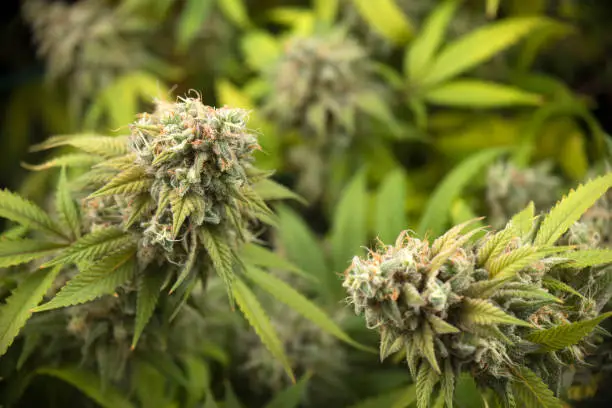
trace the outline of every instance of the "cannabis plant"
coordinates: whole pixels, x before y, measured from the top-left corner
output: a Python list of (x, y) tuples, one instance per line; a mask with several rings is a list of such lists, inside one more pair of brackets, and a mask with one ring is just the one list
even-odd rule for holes
[(31, 27), (38, 54), (45, 62), (47, 78), (54, 84), (64, 80), (70, 90), (71, 107), (81, 112), (85, 102), (90, 102), (97, 92), (109, 85), (120, 75), (150, 66), (163, 64), (145, 49), (142, 38), (148, 28), (139, 17), (122, 11), (106, 0), (88, 0), (75, 2), (71, 4), (61, 1), (48, 2), (37, 0), (25, 0), (22, 9), (23, 17)]
[[(564, 366), (584, 363), (591, 333), (609, 313), (601, 313), (602, 299), (608, 299), (612, 294), (607, 286), (590, 277), (591, 267), (612, 263), (612, 252), (600, 249), (578, 249), (556, 243), (592, 204), (612, 186), (612, 173), (592, 180), (572, 191), (545, 216), (536, 218), (533, 203), (514, 216), (502, 230), (477, 240), (472, 239), (479, 229), (469, 228), (473, 221), (456, 226), (432, 242), (402, 233), (393, 245), (381, 245), (366, 258), (355, 257), (345, 274), (344, 283), (356, 313), (364, 315), (368, 327), (380, 331), (380, 359), (404, 349), (409, 369), (416, 383), (417, 406), (427, 408), (432, 393), (439, 382), (447, 406), (452, 406), (455, 375), (468, 371), (481, 388), (494, 391), (497, 404), (502, 406), (551, 407), (563, 406), (557, 398)], [(587, 284), (576, 285), (574, 278), (582, 275)]]
[(487, 176), (486, 200), (489, 207), (490, 214), (489, 218), (492, 225), (497, 228), (503, 227), (510, 218), (526, 206), (529, 202), (533, 202), (537, 213), (550, 209), (560, 195), (563, 180), (553, 172), (552, 163), (544, 162), (532, 167), (521, 168), (508, 161), (501, 161), (489, 167)]
[[(178, 295), (180, 306), (199, 281), (205, 284), (210, 273), (217, 273), (223, 280), (231, 299), (231, 284), (240, 265), (237, 254), (245, 243), (254, 238), (251, 228), (261, 222), (274, 223), (273, 215), (257, 191), (263, 187), (268, 191), (276, 185), (266, 178), (270, 175), (253, 167), (252, 153), (259, 148), (256, 135), (246, 127), (247, 112), (239, 109), (207, 107), (197, 98), (185, 97), (174, 103), (158, 101), (156, 112), (142, 114), (130, 127), (131, 135), (115, 137), (95, 135), (56, 136), (38, 146), (34, 150), (71, 146), (84, 151), (60, 156), (43, 166), (95, 164), (71, 184), (81, 205), (74, 200), (64, 171), (59, 182), (54, 218), (31, 202), (9, 191), (0, 191), (0, 216), (21, 225), (16, 239), (0, 241), (0, 267), (22, 266), (17, 286), (3, 310), (1, 353), (5, 353), (32, 310), (39, 312), (85, 303), (109, 294), (115, 294), (131, 311), (119, 310), (122, 317), (134, 316), (126, 334), (134, 347), (152, 315), (163, 289)], [(68, 330), (76, 335), (85, 335), (92, 330), (82, 320), (89, 320), (76, 311)], [(61, 289), (51, 291), (51, 300), (36, 307), (53, 285)], [(114, 309), (113, 300), (105, 308)]]
[(310, 198), (316, 199), (328, 174), (329, 161), (346, 150), (355, 136), (357, 125), (377, 107), (385, 104), (382, 89), (374, 78), (374, 65), (361, 45), (342, 30), (338, 29), (324, 34), (314, 34), (308, 37), (293, 37), (287, 41), (283, 54), (269, 73), (271, 89), (264, 102), (263, 112), (282, 128), (298, 130), (305, 141), (290, 152), (290, 159), (301, 173), (297, 188)]

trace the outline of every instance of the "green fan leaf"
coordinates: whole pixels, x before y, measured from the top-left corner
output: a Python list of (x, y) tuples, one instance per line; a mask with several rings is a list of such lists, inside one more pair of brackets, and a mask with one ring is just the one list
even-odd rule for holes
[(22, 240), (0, 241), (0, 268), (3, 268), (24, 263), (43, 257), (51, 255), (55, 253), (66, 246), (61, 244), (25, 239), (20, 239)]
[(48, 302), (34, 309), (37, 312), (65, 307), (83, 303), (90, 301), (102, 296), (114, 293), (115, 289), (130, 280), (133, 275), (135, 265), (134, 262), (135, 248), (132, 247), (125, 250), (106, 256), (82, 270), (61, 289), (57, 295)]
[(429, 365), (437, 374), (441, 374), (441, 372), (437, 359), (435, 351), (434, 338), (434, 333), (430, 326), (427, 322), (423, 322), (421, 326), (421, 330), (416, 333), (415, 339), (416, 345), (420, 353), (426, 358), (429, 363)]
[(233, 266), (234, 264), (234, 256), (231, 249), (218, 232), (208, 229), (202, 228), (200, 231), (200, 238), (204, 245), (212, 262), (216, 272), (223, 280), (225, 282), (231, 302), (231, 291), (230, 293), (231, 284), (234, 278)]
[(134, 331), (131, 347), (133, 349), (135, 348), (141, 335), (152, 316), (159, 297), (161, 289), (165, 276), (159, 273), (148, 273), (145, 269), (144, 273), (139, 276), (136, 312)]
[(362, 246), (366, 244), (367, 234), (367, 203), (366, 180), (366, 172), (362, 170), (352, 179), (341, 194), (341, 197), (334, 211), (333, 224), (332, 224), (330, 240), (332, 252), (333, 268), (334, 272), (338, 273), (343, 271), (349, 266), (350, 262), (354, 255)]
[(80, 261), (92, 261), (101, 256), (133, 246), (134, 238), (120, 229), (112, 227), (97, 230), (80, 238), (69, 247), (64, 250), (55, 258), (44, 265), (49, 266), (61, 264), (74, 263)]
[(612, 263), (612, 250), (606, 249), (588, 249), (584, 250), (580, 250), (562, 253), (562, 256), (568, 263), (563, 265), (573, 268), (583, 268), (602, 265)]
[(240, 256), (245, 262), (253, 265), (267, 268), (278, 269), (293, 273), (303, 278), (312, 282), (318, 282), (318, 279), (314, 276), (304, 271), (275, 252), (254, 243), (248, 243), (241, 248)]
[(359, 349), (376, 352), (360, 344), (349, 337), (326, 313), (296, 290), (286, 283), (272, 275), (252, 266), (247, 266), (247, 277), (263, 289), (307, 319), (325, 331), (343, 341)]
[(463, 323), (468, 325), (473, 324), (485, 325), (508, 324), (520, 326), (531, 327), (529, 323), (512, 316), (506, 313), (502, 310), (488, 301), (481, 299), (464, 298), (461, 319)]
[(612, 312), (607, 312), (592, 319), (568, 324), (563, 324), (547, 329), (535, 331), (531, 333), (527, 336), (527, 340), (544, 346), (546, 350), (551, 351), (561, 350), (569, 346), (576, 344), (590, 334), (595, 327), (602, 321), (612, 316)]
[(192, 272), (196, 261), (198, 243), (195, 231), (190, 234), (190, 246), (186, 262), (181, 266), (181, 271), (174, 284), (169, 292), (171, 294), (177, 290), (177, 289)]
[(409, 78), (410, 82), (416, 82), (425, 75), (435, 55), (443, 41), (446, 30), (453, 15), (454, 15), (459, 2), (456, 0), (447, 0), (434, 9), (425, 22), (417, 37), (413, 40), (404, 57), (404, 75)]
[(192, 41), (196, 36), (203, 26), (206, 20), (209, 16), (215, 2), (214, 0), (190, 0), (185, 2), (183, 9), (179, 18), (180, 23), (176, 25), (177, 31), (176, 35), (177, 49), (181, 52), (185, 52)]
[(406, 180), (404, 172), (400, 169), (389, 173), (382, 182), (376, 196), (375, 232), (382, 242), (392, 242), (402, 230), (406, 229), (408, 224), (406, 216), (405, 205), (407, 190)]
[(173, 237), (177, 236), (181, 227), (185, 221), (186, 218), (192, 214), (198, 219), (203, 219), (205, 212), (205, 203), (203, 197), (194, 193), (189, 193), (181, 197), (181, 196), (173, 192), (170, 195), (170, 201), (173, 217), (172, 233)]
[(455, 374), (452, 368), (450, 361), (447, 359), (445, 359), (444, 368), (441, 379), (441, 388), (444, 396), (444, 400), (447, 408), (453, 408), (453, 400), (455, 385)]
[(520, 18), (508, 18), (473, 31), (463, 36), (445, 47), (438, 55), (420, 82), (421, 85), (428, 86), (443, 82), (456, 76), (486, 61), (496, 54), (502, 51), (515, 43), (535, 29), (548, 21), (544, 18), (534, 17), (522, 17)]
[(579, 220), (583, 213), (595, 203), (612, 185), (612, 173), (591, 180), (572, 191), (555, 205), (543, 220), (534, 241), (536, 245), (548, 245), (552, 244), (566, 232), (569, 227)]
[(320, 282), (320, 291), (329, 299), (335, 299), (333, 294), (339, 292), (334, 290), (334, 285), (340, 287), (337, 276), (331, 272), (326, 263), (324, 255), (317, 238), (307, 225), (294, 211), (287, 207), (283, 206), (279, 206), (277, 210), (280, 222), (279, 227), (276, 231), (279, 236), (280, 246), (287, 254), (287, 258), (294, 263), (300, 268), (314, 277)]
[(56, 267), (50, 270), (39, 270), (26, 277), (6, 300), (6, 303), (0, 306), (0, 357), (4, 354), (13, 342), (21, 329), (32, 314), (32, 309), (39, 304), (50, 287), (61, 268)]
[(36, 374), (51, 376), (70, 384), (78, 389), (98, 404), (105, 408), (132, 408), (134, 407), (129, 401), (128, 397), (123, 395), (121, 392), (109, 384), (106, 384), (104, 388), (100, 387), (102, 383), (101, 379), (91, 372), (75, 367), (54, 368), (48, 367), (44, 367), (36, 370)]
[(517, 403), (527, 408), (535, 407), (542, 408), (564, 408), (563, 402), (554, 396), (554, 394), (542, 380), (541, 378), (532, 371), (525, 367), (519, 367), (515, 373), (515, 378), (511, 385), (512, 392), (517, 401)]
[(399, 336), (392, 330), (382, 326), (380, 333), (381, 338), (379, 346), (379, 351), (380, 361), (383, 362), (387, 357), (396, 352), (400, 350), (404, 345), (404, 340), (403, 336)]
[(422, 235), (429, 231), (435, 236), (441, 234), (446, 226), (449, 217), (450, 207), (454, 201), (461, 193), (467, 184), (473, 181), (474, 177), (482, 171), (485, 167), (507, 151), (507, 149), (501, 148), (492, 148), (474, 154), (463, 161), (453, 169), (437, 187), (427, 203), (418, 227), (417, 232)]
[(232, 286), (233, 294), (239, 307), (259, 337), (270, 352), (283, 366), (287, 374), (295, 384), (295, 378), (290, 364), (279, 339), (270, 321), (258, 300), (248, 287), (248, 286), (237, 278)]
[(515, 276), (517, 272), (532, 264), (542, 258), (545, 254), (538, 250), (538, 248), (531, 246), (523, 246), (512, 251), (501, 254), (495, 258), (489, 258), (488, 262), (485, 265), (489, 272), (490, 278), (503, 279)]
[(428, 408), (430, 399), (435, 385), (436, 385), (440, 378), (436, 372), (427, 361), (423, 360), (420, 365), (416, 379), (416, 394), (417, 408)]
[(313, 373), (307, 373), (301, 377), (297, 383), (276, 394), (273, 399), (266, 404), (264, 408), (295, 408), (299, 406), (309, 381)]
[(153, 204), (153, 200), (149, 193), (143, 193), (134, 197), (131, 201), (129, 206), (130, 210), (129, 216), (125, 224), (125, 228), (128, 228), (136, 222), (141, 219), (144, 214), (151, 209)]
[(525, 91), (518, 88), (493, 82), (477, 80), (457, 80), (445, 83), (428, 90), (423, 96), (426, 101), (434, 105), (454, 107), (485, 108), (495, 108), (515, 106), (536, 106), (542, 104), (542, 98), (540, 95)]
[(81, 231), (81, 222), (79, 210), (70, 193), (67, 180), (65, 167), (62, 167), (58, 184), (56, 195), (56, 209), (61, 220), (66, 225), (66, 229), (70, 232), (72, 237), (79, 238)]
[(101, 161), (103, 157), (84, 153), (70, 153), (59, 156), (37, 165), (22, 163), (22, 166), (27, 169), (33, 171), (40, 171), (55, 167), (82, 167), (87, 168)]
[(42, 209), (32, 202), (18, 195), (7, 190), (0, 190), (0, 216), (25, 226), (45, 233), (65, 241), (69, 238), (61, 231), (61, 229)]
[(378, 0), (375, 2), (368, 0), (352, 0), (359, 13), (371, 27), (386, 38), (396, 43), (401, 44), (405, 43), (413, 34), (413, 28), (411, 23), (408, 18), (399, 7), (394, 0)]
[(533, 202), (534, 201), (530, 201), (526, 208), (521, 211), (512, 217), (509, 223), (516, 232), (521, 239), (524, 239), (531, 231), (533, 227), (535, 214), (535, 206)]
[(78, 135), (64, 135), (54, 136), (42, 143), (31, 147), (30, 150), (34, 152), (64, 146), (71, 146), (90, 154), (106, 157), (113, 157), (128, 154), (129, 150), (126, 136), (107, 136), (92, 134), (80, 134)]
[(553, 278), (549, 276), (545, 276), (542, 281), (544, 287), (550, 290), (554, 290), (567, 293), (573, 295), (577, 296), (583, 299), (587, 299), (582, 294), (570, 286), (563, 282)]
[(125, 170), (118, 174), (100, 189), (90, 195), (89, 198), (100, 197), (121, 194), (137, 194), (149, 191), (153, 183), (153, 178), (147, 175), (143, 167), (138, 166), (134, 166)]
[(267, 201), (274, 200), (281, 200), (288, 199), (295, 200), (303, 204), (307, 204), (306, 200), (286, 187), (270, 179), (264, 179), (253, 185), (255, 191), (262, 199)]

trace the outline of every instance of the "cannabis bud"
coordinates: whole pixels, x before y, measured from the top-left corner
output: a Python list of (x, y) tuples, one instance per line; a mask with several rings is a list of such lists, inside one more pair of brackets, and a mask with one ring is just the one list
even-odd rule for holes
[(272, 73), (273, 88), (264, 110), (283, 125), (303, 130), (304, 136), (314, 136), (318, 147), (331, 143), (336, 146), (345, 145), (354, 132), (354, 122), (360, 107), (360, 97), (375, 90), (372, 79), (372, 68), (367, 54), (358, 43), (347, 37), (342, 31), (335, 31), (327, 35), (292, 39), (287, 43), (284, 54)]
[[(254, 195), (249, 186), (248, 172), (253, 161), (252, 152), (259, 148), (256, 138), (246, 127), (247, 111), (238, 109), (206, 107), (197, 99), (186, 98), (174, 104), (161, 104), (153, 115), (145, 114), (131, 127), (132, 133), (129, 142), (130, 150), (135, 153), (135, 164), (123, 176), (145, 181), (134, 193), (146, 192), (154, 210), (141, 224), (144, 228), (144, 245), (158, 244), (171, 254), (177, 242), (182, 242), (187, 235), (204, 224), (219, 227), (236, 240), (244, 228), (241, 222), (240, 208)], [(109, 189), (103, 189), (97, 194), (104, 194)]]
[(545, 162), (533, 167), (520, 168), (509, 162), (499, 162), (489, 167), (487, 178), (487, 186), (486, 197), (490, 210), (490, 217), (492, 225), (496, 228), (503, 227), (510, 217), (524, 208), (531, 200), (534, 204), (537, 212), (548, 210), (560, 195), (560, 188), (562, 184), (562, 179), (554, 174), (551, 163)]
[(75, 107), (85, 99), (94, 96), (96, 92), (108, 85), (118, 76), (151, 62), (152, 56), (148, 54), (140, 40), (136, 35), (143, 32), (146, 28), (138, 18), (119, 11), (109, 6), (108, 2), (100, 0), (87, 0), (71, 3), (60, 1), (49, 2), (38, 0), (26, 0), (23, 7), (23, 16), (32, 28), (34, 39), (38, 46), (37, 54), (45, 59), (47, 69), (46, 73), (52, 81), (67, 79)]
[[(356, 257), (345, 273), (344, 285), (357, 314), (364, 314), (368, 327), (378, 329), (381, 335), (380, 352), (381, 359), (401, 349), (405, 349), (408, 366), (416, 382), (419, 407), (426, 407), (432, 391), (439, 381), (448, 404), (452, 403), (453, 377), (461, 372), (468, 371), (480, 386), (491, 388), (503, 399), (514, 397), (522, 400), (535, 381), (558, 389), (563, 366), (583, 362), (586, 354), (585, 341), (598, 323), (610, 314), (600, 314), (602, 296), (610, 297), (610, 293), (593, 282), (586, 285), (573, 279), (576, 270), (609, 263), (605, 250), (575, 249), (554, 244), (591, 204), (610, 187), (612, 176), (608, 175), (594, 180), (572, 192), (539, 223), (532, 203), (511, 219), (503, 230), (472, 242), (479, 229), (470, 229), (471, 222), (458, 225), (431, 243), (403, 233), (393, 245), (381, 245), (365, 259)], [(555, 400), (553, 393), (546, 389), (546, 399)]]

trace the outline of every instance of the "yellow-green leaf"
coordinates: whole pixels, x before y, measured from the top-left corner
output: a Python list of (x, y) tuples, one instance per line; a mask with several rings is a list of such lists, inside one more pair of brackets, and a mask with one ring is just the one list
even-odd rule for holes
[(511, 46), (527, 35), (534, 29), (548, 21), (543, 17), (518, 17), (516, 18), (508, 18), (499, 22), (493, 23), (467, 34), (445, 47), (435, 59), (429, 70), (419, 83), (424, 86), (430, 86), (450, 79), (486, 61), (496, 54)]
[(423, 76), (430, 65), (436, 52), (442, 43), (447, 27), (456, 10), (459, 0), (446, 0), (433, 11), (427, 19), (424, 24), (418, 35), (407, 49), (404, 59), (404, 74), (411, 82), (416, 81)]
[(456, 107), (482, 108), (494, 108), (514, 106), (535, 106), (541, 104), (542, 100), (541, 96), (515, 87), (492, 82), (476, 80), (455, 80), (457, 81), (448, 82), (434, 88), (425, 93), (424, 99), (430, 103), (436, 105)]
[(361, 15), (375, 31), (389, 40), (399, 44), (405, 44), (411, 37), (414, 30), (411, 22), (394, 0), (353, 0), (354, 4)]

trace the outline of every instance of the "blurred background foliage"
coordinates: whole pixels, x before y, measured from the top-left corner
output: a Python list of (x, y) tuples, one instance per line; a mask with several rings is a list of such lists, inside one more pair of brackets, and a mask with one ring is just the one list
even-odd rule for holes
[[(0, 80), (0, 103), (4, 111), (0, 127), (0, 186), (12, 188), (41, 203), (54, 186), (45, 172), (27, 171), (63, 165), (41, 153), (28, 153), (28, 147), (52, 135), (78, 133), (124, 134), (137, 113), (151, 109), (153, 101), (196, 91), (207, 105), (242, 107), (251, 110), (250, 126), (258, 131), (263, 150), (257, 157), (259, 167), (276, 171), (274, 178), (305, 197), (305, 204), (275, 207), (280, 219), (278, 230), (266, 235), (268, 245), (293, 263), (304, 277), (283, 273), (287, 265), (253, 256), (319, 305), (358, 340), (375, 346), (376, 339), (345, 312), (339, 275), (358, 251), (377, 237), (390, 243), (404, 228), (436, 236), (452, 224), (480, 215), (489, 217), (484, 222), (498, 227), (531, 199), (541, 211), (550, 207), (564, 190), (595, 174), (609, 155), (612, 124), (612, 4), (602, 0), (90, 0), (73, 1), (27, 0), (4, 5)], [(214, 311), (197, 324), (187, 308), (175, 321), (194, 331), (188, 339), (179, 336), (180, 362), (154, 358), (133, 368), (134, 381), (130, 396), (137, 406), (214, 406), (216, 400), (225, 407), (256, 406), (276, 407), (313, 406), (405, 407), (414, 401), (413, 389), (404, 387), (411, 380), (401, 364), (379, 364), (372, 355), (346, 347), (272, 302), (266, 308), (300, 380), (294, 385), (240, 321), (212, 295), (199, 299)], [(74, 385), (103, 406), (129, 406), (124, 397), (101, 391), (91, 373), (43, 369), (32, 384), (40, 390), (55, 389), (49, 402), (75, 401), (73, 391), (55, 380)], [(565, 394), (568, 403), (609, 406), (610, 397), (599, 387), (610, 360)], [(482, 406), (468, 379), (459, 379), (458, 407)], [(167, 378), (176, 380), (174, 391), (168, 392)], [(23, 404), (36, 400), (30, 393)]]

